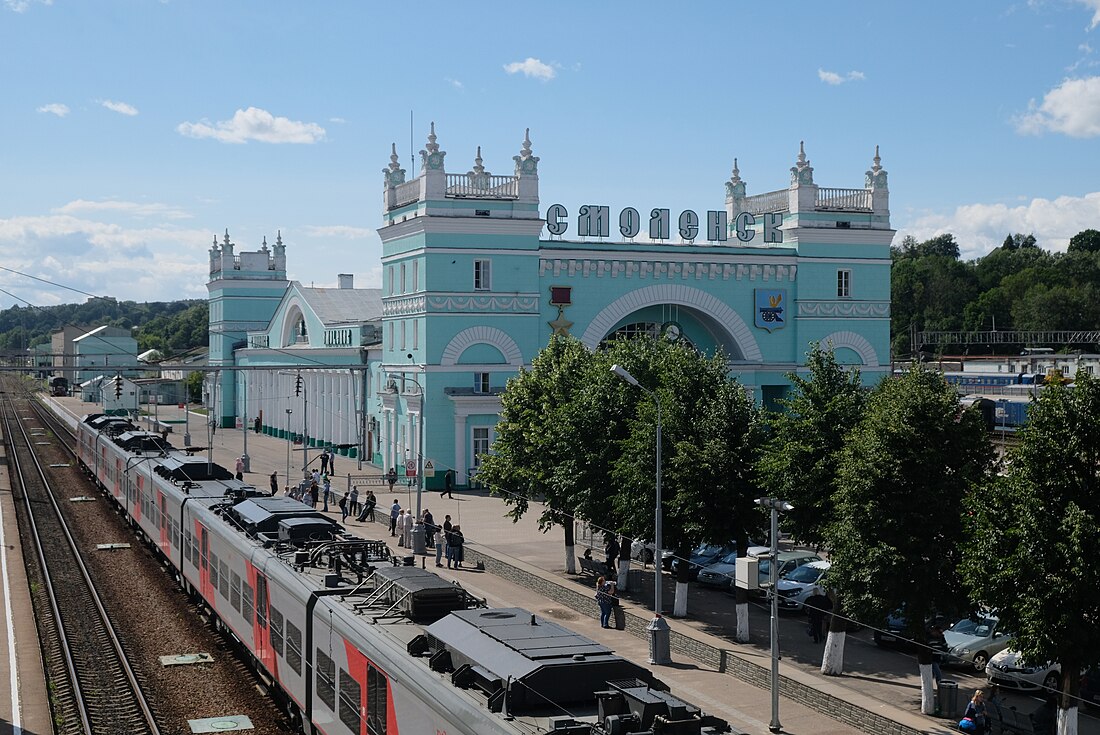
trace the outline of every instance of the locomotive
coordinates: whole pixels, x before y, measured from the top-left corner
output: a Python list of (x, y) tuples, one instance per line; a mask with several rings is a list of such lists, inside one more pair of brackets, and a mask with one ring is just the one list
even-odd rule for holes
[(601, 644), (520, 608), (489, 608), (458, 584), (392, 556), (384, 543), (352, 536), (334, 521), (296, 500), (270, 495), (234, 478), (230, 470), (175, 448), (159, 434), (138, 429), (126, 418), (92, 413), (77, 423), (79, 463), (123, 512), (128, 521), (171, 566), (185, 590), (207, 607), (220, 629), (246, 652), (253, 666), (303, 733), (333, 735), (396, 735), (433, 732), (439, 735), (524, 735), (547, 732), (564, 735), (713, 735), (730, 731), (727, 723), (676, 697), (649, 670), (619, 656)]

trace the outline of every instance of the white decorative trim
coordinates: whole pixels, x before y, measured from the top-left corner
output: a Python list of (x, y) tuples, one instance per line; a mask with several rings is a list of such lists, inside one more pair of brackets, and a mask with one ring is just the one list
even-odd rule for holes
[(798, 317), (863, 318), (885, 318), (890, 316), (890, 301), (842, 301), (822, 300), (816, 301), (798, 300)]
[(533, 314), (538, 314), (538, 298), (534, 296), (471, 296), (467, 295), (439, 296), (433, 296), (428, 297), (427, 303), (429, 311), (468, 312), (483, 313), (487, 311), (500, 312), (509, 312)]
[(459, 333), (451, 340), (443, 351), (439, 364), (443, 366), (456, 365), (459, 358), (466, 349), (476, 344), (489, 344), (500, 351), (508, 364), (519, 367), (524, 364), (522, 354), (516, 342), (505, 332), (497, 328), (485, 326), (479, 326), (466, 329)]
[(539, 277), (549, 274), (556, 278), (563, 276), (572, 277), (579, 275), (585, 279), (591, 275), (600, 278), (607, 276), (615, 278), (621, 276), (630, 279), (637, 275), (639, 279), (684, 281), (689, 280), (727, 281), (731, 279), (742, 281), (747, 276), (750, 281), (758, 280), (795, 283), (797, 276), (797, 264), (789, 264), (742, 262), (729, 262), (719, 263), (699, 260), (645, 259), (591, 259), (577, 258), (561, 259), (545, 258), (540, 260)]
[(849, 348), (858, 354), (864, 365), (878, 367), (879, 363), (876, 351), (869, 341), (860, 334), (850, 331), (833, 332), (819, 341), (822, 346), (833, 349), (842, 348)]
[(423, 314), (425, 313), (426, 297), (422, 295), (409, 297), (389, 297), (383, 298), (382, 303), (383, 308), (382, 315), (384, 318)]
[(714, 327), (725, 332), (730, 342), (738, 349), (742, 361), (761, 362), (764, 357), (751, 331), (738, 313), (714, 296), (694, 287), (677, 284), (660, 284), (639, 289), (621, 297), (604, 308), (590, 323), (581, 340), (589, 349), (594, 350), (620, 320), (630, 314), (650, 306), (672, 304), (694, 308), (714, 320)]

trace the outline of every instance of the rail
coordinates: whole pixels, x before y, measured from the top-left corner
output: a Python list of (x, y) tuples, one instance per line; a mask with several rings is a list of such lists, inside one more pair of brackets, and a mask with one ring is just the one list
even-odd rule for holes
[(789, 210), (789, 189), (784, 189), (747, 197), (744, 201), (743, 210), (752, 214), (758, 214), (774, 212), (783, 212)]
[[(58, 636), (74, 706), (80, 721), (80, 732), (89, 735), (119, 732), (161, 734), (154, 715), (123, 649), (51, 488), (41, 463), (32, 450), (33, 444), (23, 422), (10, 420), (9, 415), (15, 415), (15, 402), (8, 397), (3, 422), (11, 453), (13, 468), (21, 486), (26, 515)], [(61, 532), (65, 542), (43, 541), (43, 520)], [(72, 575), (63, 581), (50, 573), (51, 568)], [(20, 454), (31, 457), (33, 468), (25, 466)], [(21, 437), (24, 446), (15, 448), (15, 436)], [(40, 407), (35, 407), (40, 419), (47, 422)], [(31, 488), (42, 496), (31, 500)], [(58, 422), (50, 422), (57, 432)]]
[(872, 211), (872, 206), (871, 190), (865, 189), (831, 188), (819, 187), (816, 194), (815, 205), (815, 210), (864, 211)]
[(505, 199), (517, 199), (519, 194), (518, 180), (517, 176), (502, 176), (470, 174), (446, 174), (446, 196), (454, 198)]

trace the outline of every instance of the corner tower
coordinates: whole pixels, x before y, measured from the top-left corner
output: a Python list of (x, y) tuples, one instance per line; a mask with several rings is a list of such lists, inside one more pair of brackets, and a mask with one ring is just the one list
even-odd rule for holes
[[(285, 247), (279, 233), (273, 248), (269, 250), (265, 237), (260, 250), (236, 254), (227, 229), (220, 245), (215, 237), (210, 252), (210, 274), (207, 286), (209, 294), (209, 366), (235, 366), (234, 349), (245, 346), (247, 331), (266, 328), (287, 288)], [(221, 427), (234, 427), (237, 414), (236, 380), (233, 370), (222, 370), (207, 376), (206, 389), (212, 400), (212, 415)]]

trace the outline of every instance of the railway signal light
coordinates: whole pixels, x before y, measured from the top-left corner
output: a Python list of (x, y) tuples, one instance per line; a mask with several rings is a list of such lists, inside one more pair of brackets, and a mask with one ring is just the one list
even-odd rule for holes
[(296, 376), (296, 384), (295, 393), (296, 397), (300, 397), (302, 388), (302, 377), (300, 373)]
[(121, 375), (116, 375), (115, 382), (115, 395), (116, 399), (121, 399), (123, 385)]

